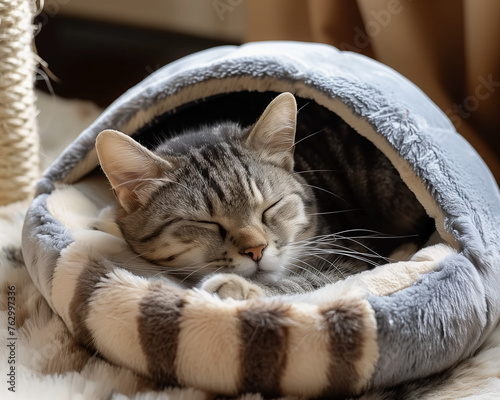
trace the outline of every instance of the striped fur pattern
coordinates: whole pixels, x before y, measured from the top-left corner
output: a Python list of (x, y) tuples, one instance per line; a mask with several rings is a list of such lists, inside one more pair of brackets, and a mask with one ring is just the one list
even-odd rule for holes
[[(381, 153), (367, 154), (375, 148), (346, 140), (345, 123), (330, 127), (321, 139), (328, 138), (328, 149), (323, 151), (321, 144), (295, 152), (295, 162), (301, 173), (294, 172), (294, 153), (297, 125), (297, 105), (291, 93), (284, 93), (271, 102), (255, 125), (244, 129), (235, 123), (228, 122), (200, 128), (166, 140), (150, 151), (129, 137), (116, 131), (105, 131), (97, 138), (97, 149), (101, 165), (111, 183), (117, 200), (116, 219), (125, 240), (135, 252), (170, 275), (179, 277), (187, 283), (196, 284), (202, 281), (202, 288), (223, 298), (245, 299), (262, 295), (263, 290), (268, 294), (288, 294), (311, 290), (371, 267), (387, 259), (371, 248), (375, 241), (356, 233), (343, 235), (342, 228), (386, 229), (397, 235), (420, 233), (424, 223), (428, 222), (423, 209)], [(300, 134), (304, 140), (326, 130), (316, 128), (313, 117), (299, 124)], [(332, 165), (354, 176), (359, 188), (348, 187), (344, 177), (331, 176)], [(356, 200), (362, 211), (345, 208)], [(318, 210), (314, 189), (320, 192), (318, 197), (322, 211)], [(311, 167), (311, 160), (318, 159), (316, 168)], [(381, 209), (373, 211), (374, 200)], [(394, 197), (399, 203), (399, 207), (393, 208)], [(343, 217), (356, 210), (355, 216)], [(239, 276), (252, 279), (252, 283)]]

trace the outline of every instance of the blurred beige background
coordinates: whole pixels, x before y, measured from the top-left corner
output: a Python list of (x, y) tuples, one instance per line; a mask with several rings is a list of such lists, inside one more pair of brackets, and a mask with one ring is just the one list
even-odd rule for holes
[[(196, 51), (200, 48), (227, 43), (232, 44), (263, 40), (296, 40), (328, 43), (342, 49), (361, 53), (387, 64), (414, 82), (446, 113), (457, 129), (481, 154), (500, 182), (500, 58), (500, 0), (238, 0), (45, 0), (45, 23), (60, 16), (160, 32), (171, 32), (191, 38), (210, 40), (193, 47), (185, 47), (186, 41), (179, 35), (163, 40), (163, 47), (155, 52), (168, 52), (184, 46), (185, 52)], [(183, 55), (182, 51), (176, 50), (171, 59)]]

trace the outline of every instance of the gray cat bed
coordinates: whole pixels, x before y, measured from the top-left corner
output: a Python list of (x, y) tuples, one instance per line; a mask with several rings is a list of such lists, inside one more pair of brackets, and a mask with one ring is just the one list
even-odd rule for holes
[[(26, 218), (23, 235), (23, 252), (31, 277), (53, 310), (62, 318), (70, 332), (91, 351), (97, 351), (108, 360), (155, 381), (160, 386), (188, 386), (228, 395), (255, 391), (268, 396), (291, 395), (336, 397), (355, 396), (370, 388), (388, 387), (440, 372), (473, 354), (500, 319), (500, 194), (494, 179), (476, 152), (455, 131), (449, 120), (419, 89), (392, 70), (372, 60), (324, 45), (286, 42), (264, 42), (235, 47), (221, 47), (191, 55), (162, 68), (124, 94), (75, 140), (44, 174)], [(241, 112), (243, 119), (252, 117), (253, 101), (263, 94), (274, 95), (286, 91), (333, 111), (387, 156), (436, 224), (437, 240), (421, 249), (409, 261), (384, 265), (319, 289), (308, 301), (297, 296), (246, 300), (222, 300), (198, 290), (185, 288), (169, 276), (158, 276), (156, 268), (132, 252), (122, 238), (107, 211), (114, 199), (104, 176), (99, 170), (95, 146), (96, 135), (106, 128), (116, 129), (143, 140), (156, 140), (143, 134), (160, 119), (184, 116), (184, 120), (225, 117)]]

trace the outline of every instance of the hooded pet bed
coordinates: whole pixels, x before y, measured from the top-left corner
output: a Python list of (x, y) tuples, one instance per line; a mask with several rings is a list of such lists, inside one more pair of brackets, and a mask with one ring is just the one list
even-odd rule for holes
[[(387, 387), (442, 371), (473, 354), (497, 323), (500, 310), (500, 197), (497, 185), (480, 157), (455, 131), (449, 120), (419, 89), (391, 69), (365, 57), (323, 45), (287, 42), (264, 42), (235, 47), (220, 47), (191, 55), (162, 68), (124, 94), (63, 153), (38, 183), (36, 196), (28, 212), (23, 230), (23, 252), (31, 277), (49, 304), (80, 343), (111, 361), (155, 380), (159, 386), (189, 386), (227, 395), (257, 391), (267, 396), (288, 395), (342, 397), (358, 395), (368, 388)], [(222, 300), (205, 292), (185, 288), (167, 276), (158, 277), (153, 266), (133, 253), (122, 239), (105, 211), (114, 200), (108, 184), (98, 167), (95, 138), (103, 129), (116, 129), (134, 137), (143, 137), (158, 120), (182, 115), (203, 120), (240, 113), (243, 121), (249, 116), (246, 112), (260, 93), (274, 96), (285, 91), (322, 106), (337, 114), (387, 156), (436, 224), (438, 240), (417, 252), (410, 261), (387, 264), (320, 289), (307, 302), (299, 296), (245, 300)]]

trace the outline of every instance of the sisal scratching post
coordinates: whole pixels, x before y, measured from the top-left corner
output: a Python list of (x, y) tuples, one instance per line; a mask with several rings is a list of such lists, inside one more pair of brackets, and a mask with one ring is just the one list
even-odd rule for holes
[(0, 0), (0, 205), (5, 205), (15, 201), (24, 200), (32, 195), (34, 183), (39, 176), (39, 141), (37, 129), (34, 87), (34, 76), (36, 64), (35, 57), (32, 50), (33, 32), (33, 27), (32, 23), (36, 5), (35, 1), (27, 0)]

